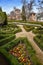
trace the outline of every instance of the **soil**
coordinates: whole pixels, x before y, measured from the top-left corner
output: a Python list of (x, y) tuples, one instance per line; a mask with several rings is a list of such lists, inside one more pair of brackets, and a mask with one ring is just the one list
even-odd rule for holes
[(6, 59), (3, 54), (0, 53), (0, 65), (9, 65), (8, 61)]

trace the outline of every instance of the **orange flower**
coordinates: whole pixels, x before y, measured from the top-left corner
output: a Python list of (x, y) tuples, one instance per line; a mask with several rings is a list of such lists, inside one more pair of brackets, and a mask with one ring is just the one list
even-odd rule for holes
[(23, 58), (23, 62), (27, 62), (27, 59), (25, 58)]

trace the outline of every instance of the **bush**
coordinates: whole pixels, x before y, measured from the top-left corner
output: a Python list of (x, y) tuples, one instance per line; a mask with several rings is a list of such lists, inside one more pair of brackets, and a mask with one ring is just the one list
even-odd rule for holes
[(23, 26), (24, 28), (27, 32), (33, 30), (35, 28), (32, 26), (27, 26), (25, 25)]
[(33, 32), (35, 34), (39, 33), (37, 34), (43, 34), (43, 29), (39, 27), (37, 29), (33, 29), (32, 33)]
[(1, 46), (9, 42), (15, 38), (15, 35), (11, 36), (10, 36), (1, 40), (0, 41), (0, 46)]
[(5, 11), (4, 14), (5, 19), (3, 25), (7, 25), (7, 16)]
[(6, 26), (0, 27), (1, 28), (0, 31), (1, 34), (9, 34), (14, 33), (21, 32), (20, 26), (19, 28), (17, 25), (13, 24), (12, 25), (8, 25)]
[[(37, 64), (41, 65), (37, 58), (35, 54), (37, 53), (33, 50), (33, 49), (30, 43), (31, 42), (28, 42), (27, 38), (20, 38), (16, 39), (7, 44), (1, 48), (0, 47), (0, 51), (6, 58), (11, 65), (23, 65), (21, 62), (20, 64), (16, 57), (9, 53), (10, 48), (11, 49), (15, 46), (20, 43), (20, 40), (21, 42), (26, 44), (26, 47), (28, 51), (30, 58), (31, 62), (32, 60), (33, 65), (39, 65)], [(8, 50), (6, 49), (7, 47), (8, 49)], [(7, 51), (6, 52), (6, 50), (7, 50)]]
[(43, 52), (43, 34), (41, 35), (39, 34), (35, 36), (34, 39), (34, 40), (41, 49)]
[(11, 64), (9, 65), (22, 65), (22, 63), (19, 63), (17, 59), (15, 59), (17, 58), (7, 52), (5, 49), (1, 49), (0, 52), (4, 55), (8, 62), (9, 63)]
[(5, 12), (0, 11), (0, 24), (1, 26), (6, 25), (7, 25), (7, 16)]

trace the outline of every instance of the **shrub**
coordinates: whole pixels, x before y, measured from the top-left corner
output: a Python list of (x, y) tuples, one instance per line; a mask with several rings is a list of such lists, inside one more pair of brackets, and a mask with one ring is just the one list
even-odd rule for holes
[(24, 28), (27, 32), (33, 30), (35, 28), (32, 26), (27, 26), (25, 25), (23, 26)]
[(1, 40), (0, 41), (0, 46), (1, 46), (9, 42), (15, 38), (15, 35), (11, 36), (10, 36)]
[(43, 52), (43, 34), (41, 35), (39, 34), (35, 36), (34, 39), (34, 40), (41, 49)]
[[(31, 45), (30, 42), (28, 42), (27, 38), (19, 38), (17, 39), (16, 39), (5, 45), (4, 47), (0, 48), (0, 51), (6, 58), (11, 65), (24, 65), (21, 63), (19, 63), (17, 58), (11, 54), (9, 53), (10, 48), (11, 49), (19, 43), (20, 43), (20, 41), (25, 44), (29, 54), (30, 58), (30, 59), (33, 63), (33, 65), (39, 65), (37, 64), (41, 65), (37, 58), (35, 54), (36, 54)], [(8, 48), (9, 50), (6, 51), (6, 48)]]

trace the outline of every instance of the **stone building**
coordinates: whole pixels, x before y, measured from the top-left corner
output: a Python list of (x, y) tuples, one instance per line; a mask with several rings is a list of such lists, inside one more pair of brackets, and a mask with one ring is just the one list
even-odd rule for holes
[(21, 15), (21, 10), (16, 8), (14, 10), (10, 12), (10, 15), (8, 15), (8, 19), (18, 20), (22, 20)]
[(21, 10), (19, 9), (15, 9), (15, 16), (16, 20), (22, 20), (21, 15)]
[(36, 21), (37, 20), (36, 13), (30, 13), (30, 17), (28, 18), (30, 22), (31, 21)]

